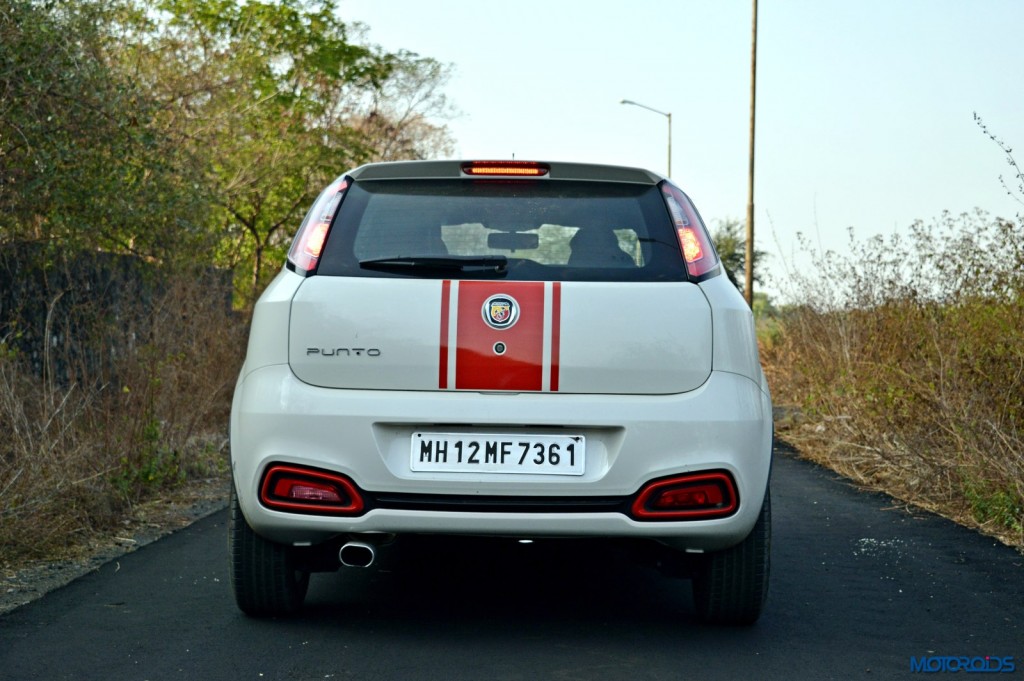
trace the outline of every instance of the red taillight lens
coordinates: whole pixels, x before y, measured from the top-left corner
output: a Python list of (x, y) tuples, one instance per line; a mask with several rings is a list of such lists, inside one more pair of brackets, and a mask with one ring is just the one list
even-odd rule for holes
[(663, 183), (662, 189), (665, 200), (677, 232), (680, 248), (690, 275), (699, 278), (715, 269), (720, 264), (705, 228), (688, 198), (679, 189), (668, 183)]
[(638, 520), (702, 520), (725, 517), (734, 513), (738, 507), (738, 496), (732, 477), (723, 471), (676, 476), (648, 483), (640, 492), (631, 507), (632, 515)]
[(317, 266), (335, 213), (348, 186), (347, 181), (343, 180), (324, 191), (317, 200), (307, 216), (293, 242), (288, 254), (288, 260), (296, 270), (303, 274), (313, 272)]
[(364, 505), (361, 494), (355, 484), (345, 476), (311, 468), (281, 465), (273, 465), (266, 471), (260, 490), (260, 500), (263, 505), (274, 510), (293, 512), (340, 515), (357, 515), (363, 511)]
[(684, 258), (688, 264), (693, 264), (700, 260), (705, 256), (696, 232), (691, 228), (684, 227), (678, 228), (677, 232)]
[(462, 172), (467, 175), (478, 176), (494, 176), (537, 177), (543, 176), (548, 174), (550, 167), (546, 164), (534, 162), (512, 161), (475, 161), (462, 164)]
[(316, 269), (329, 228), (329, 222), (318, 222), (308, 226), (300, 232), (289, 254), (288, 258), (297, 269), (307, 273)]

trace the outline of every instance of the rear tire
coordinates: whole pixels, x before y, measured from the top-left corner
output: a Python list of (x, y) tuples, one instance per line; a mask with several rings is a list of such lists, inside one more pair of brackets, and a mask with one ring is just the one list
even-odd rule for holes
[(750, 625), (757, 621), (763, 610), (767, 598), (770, 566), (771, 514), (770, 494), (767, 489), (758, 519), (752, 531), (740, 544), (725, 550), (704, 556), (697, 566), (692, 582), (694, 600), (699, 617), (707, 623), (729, 625)]
[(248, 615), (257, 617), (291, 615), (301, 609), (308, 587), (310, 573), (297, 569), (296, 551), (291, 547), (266, 540), (252, 530), (245, 519), (232, 485), (230, 500), (229, 538), (230, 580), (238, 607)]

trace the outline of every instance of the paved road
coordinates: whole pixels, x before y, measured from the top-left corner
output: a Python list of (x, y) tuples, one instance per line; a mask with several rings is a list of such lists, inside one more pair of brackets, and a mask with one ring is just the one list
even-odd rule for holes
[(858, 491), (829, 472), (778, 452), (773, 481), (774, 534), (772, 587), (768, 609), (756, 627), (735, 629), (702, 627), (695, 621), (687, 582), (672, 580), (631, 561), (622, 550), (588, 544), (524, 546), (508, 542), (397, 545), (376, 569), (314, 576), (305, 612), (297, 619), (264, 621), (248, 619), (236, 610), (228, 587), (224, 512), (218, 513), (181, 532), (146, 547), (0, 619), (0, 679), (288, 679), (507, 679), (792, 679), (903, 678), (911, 675), (911, 657), (964, 656), (1013, 657), (1017, 675), (1024, 675), (1024, 556), (927, 513), (908, 514), (883, 496)]

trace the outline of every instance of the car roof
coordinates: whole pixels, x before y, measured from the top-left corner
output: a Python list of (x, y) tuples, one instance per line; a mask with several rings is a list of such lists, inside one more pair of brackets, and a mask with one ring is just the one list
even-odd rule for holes
[[(347, 174), (355, 180), (458, 179), (472, 177), (462, 172), (463, 165), (473, 162), (465, 160), (434, 160), (430, 161), (407, 161), (372, 163), (361, 166)], [(529, 179), (598, 181), (650, 185), (654, 185), (666, 178), (648, 170), (632, 167), (598, 164), (567, 162), (536, 162), (551, 169), (545, 176)], [(488, 163), (499, 164), (504, 162), (487, 160)], [(524, 163), (519, 161), (511, 162), (504, 163)]]

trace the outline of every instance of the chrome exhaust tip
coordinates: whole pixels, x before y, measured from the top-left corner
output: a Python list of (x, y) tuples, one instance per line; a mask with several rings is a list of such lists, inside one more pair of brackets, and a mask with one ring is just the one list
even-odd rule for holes
[(350, 567), (365, 568), (370, 566), (374, 563), (376, 556), (376, 548), (371, 544), (360, 542), (348, 542), (342, 546), (339, 552), (339, 559), (342, 565), (346, 567)]

